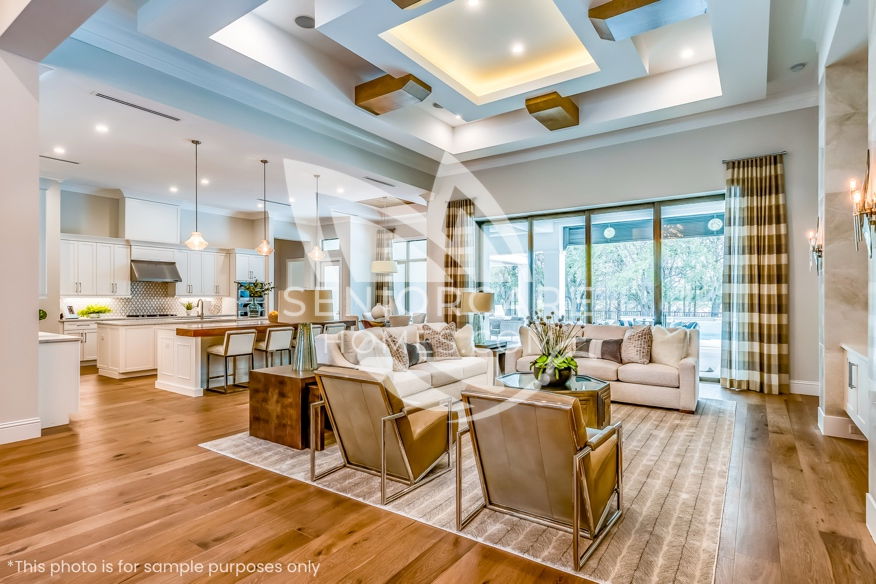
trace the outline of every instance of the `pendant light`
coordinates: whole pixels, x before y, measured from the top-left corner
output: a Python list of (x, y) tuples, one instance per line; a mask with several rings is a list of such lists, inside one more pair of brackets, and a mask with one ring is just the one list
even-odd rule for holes
[[(371, 262), (371, 272), (374, 274), (393, 274), (398, 272), (398, 264), (391, 258), (387, 260), (376, 260)], [(388, 197), (384, 197), (384, 203), (382, 208), (386, 208), (388, 200)], [(390, 246), (390, 257), (392, 254)], [(381, 216), (384, 214), (381, 210)]]
[(196, 250), (202, 250), (207, 247), (208, 243), (198, 230), (198, 150), (198, 146), (202, 143), (198, 140), (191, 140), (195, 147), (195, 229), (184, 243), (189, 249)]
[(266, 166), (268, 161), (264, 159), (260, 161), (263, 165), (263, 197), (262, 201), (263, 213), (264, 238), (256, 248), (257, 254), (264, 256), (268, 256), (274, 251), (267, 239), (267, 217), (266, 194)]
[(319, 210), (319, 181), (320, 175), (316, 174), (314, 176), (316, 183), (315, 197), (316, 207), (316, 242), (312, 249), (308, 253), (308, 257), (313, 261), (322, 261), (326, 259), (326, 255), (324, 251), (321, 247), (321, 220)]

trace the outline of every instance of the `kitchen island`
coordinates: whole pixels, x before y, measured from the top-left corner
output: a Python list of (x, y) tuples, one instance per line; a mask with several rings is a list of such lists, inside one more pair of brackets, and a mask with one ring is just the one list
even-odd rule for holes
[[(225, 333), (233, 330), (256, 329), (261, 337), (268, 328), (287, 325), (271, 323), (264, 319), (246, 319), (230, 321), (212, 321), (182, 324), (178, 323), (168, 323), (156, 326), (156, 355), (157, 371), (156, 388), (193, 397), (200, 397), (208, 387), (218, 387), (223, 385), (223, 359), (212, 359), (211, 370), (207, 371), (207, 348), (223, 343)], [(237, 382), (248, 382), (249, 358), (241, 358), (235, 372)], [(217, 377), (208, 384), (208, 375)], [(259, 368), (259, 354), (254, 365)]]

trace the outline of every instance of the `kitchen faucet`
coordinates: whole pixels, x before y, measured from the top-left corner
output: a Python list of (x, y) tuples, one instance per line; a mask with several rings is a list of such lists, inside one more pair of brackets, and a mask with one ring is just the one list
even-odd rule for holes
[(204, 313), (204, 306), (203, 299), (199, 298), (196, 304), (199, 310), (199, 316), (200, 320), (203, 320), (205, 316)]

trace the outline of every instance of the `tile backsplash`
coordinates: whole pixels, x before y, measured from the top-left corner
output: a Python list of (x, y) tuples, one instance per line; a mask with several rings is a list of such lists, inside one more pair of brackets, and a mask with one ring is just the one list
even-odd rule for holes
[[(185, 310), (181, 304), (187, 301), (196, 302), (198, 298), (180, 297), (175, 296), (174, 284), (156, 282), (131, 282), (131, 298), (108, 297), (102, 298), (85, 298), (73, 297), (61, 299), (62, 308), (71, 305), (77, 311), (89, 304), (103, 304), (109, 306), (113, 312), (107, 317), (123, 317), (130, 314), (154, 314), (159, 313), (185, 315)], [(208, 314), (223, 314), (223, 299), (229, 306), (228, 313), (233, 312), (233, 305), (230, 299), (225, 299), (221, 297), (204, 297), (205, 304), (209, 304)]]

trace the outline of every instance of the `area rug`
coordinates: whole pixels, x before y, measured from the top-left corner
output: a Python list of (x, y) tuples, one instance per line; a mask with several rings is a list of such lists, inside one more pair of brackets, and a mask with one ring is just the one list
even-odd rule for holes
[[(386, 506), (379, 505), (379, 477), (346, 468), (311, 484), (414, 519), (579, 576), (610, 583), (661, 583), (699, 584), (713, 582), (733, 437), (735, 402), (700, 400), (698, 412), (694, 415), (659, 409), (618, 404), (612, 404), (612, 422), (623, 421), (624, 514), (579, 573), (571, 568), (571, 534), (486, 509), (460, 533), (454, 529), (454, 475), (453, 471)], [(241, 433), (206, 443), (202, 447), (276, 473), (309, 483), (309, 451), (298, 451)], [(473, 509), (483, 499), (468, 437), (464, 439), (464, 508)], [(331, 467), (341, 461), (336, 445), (318, 454), (318, 469)]]

